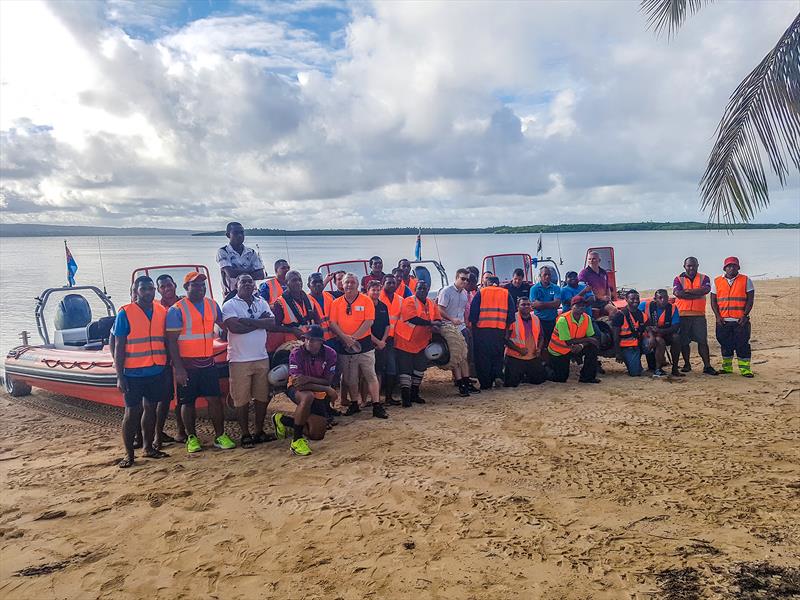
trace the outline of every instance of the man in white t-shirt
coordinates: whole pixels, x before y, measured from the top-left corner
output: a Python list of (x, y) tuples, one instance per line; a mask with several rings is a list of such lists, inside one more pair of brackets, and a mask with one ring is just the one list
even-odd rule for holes
[[(222, 305), (222, 319), (228, 335), (229, 387), (233, 400), (242, 434), (241, 444), (242, 448), (251, 448), (256, 444), (269, 440), (263, 430), (269, 398), (268, 376), (269, 366), (269, 359), (266, 347), (267, 339), (267, 331), (275, 326), (275, 318), (267, 302), (258, 296), (254, 296), (255, 282), (250, 274), (242, 274), (237, 277), (236, 294)], [(255, 401), (255, 434), (249, 435), (249, 406), (251, 399)]]
[[(438, 295), (437, 302), (442, 319), (453, 324), (464, 337), (469, 348), (470, 342), (470, 332), (463, 321), (468, 300), (468, 294), (465, 288), (469, 279), (469, 270), (462, 268), (456, 272), (454, 283), (450, 286), (443, 288)], [(469, 396), (471, 392), (479, 392), (480, 390), (473, 386), (469, 378), (469, 362), (466, 358), (461, 364), (452, 368), (453, 376), (459, 390), (459, 395), (463, 397)]]

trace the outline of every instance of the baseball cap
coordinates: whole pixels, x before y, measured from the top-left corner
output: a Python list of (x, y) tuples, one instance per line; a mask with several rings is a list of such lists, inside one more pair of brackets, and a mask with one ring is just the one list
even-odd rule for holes
[(570, 303), (571, 307), (573, 305), (585, 305), (589, 303), (587, 301), (584, 297), (575, 295), (571, 300)]
[(737, 267), (740, 266), (739, 260), (738, 258), (734, 256), (730, 256), (725, 259), (723, 266), (723, 268), (729, 265), (730, 264), (735, 264)]
[(316, 324), (311, 324), (307, 331), (303, 333), (303, 337), (307, 339), (324, 340), (324, 332), (321, 326)]
[(191, 282), (196, 281), (206, 281), (207, 278), (205, 274), (194, 271), (188, 273), (184, 276), (183, 283), (185, 287), (187, 285)]

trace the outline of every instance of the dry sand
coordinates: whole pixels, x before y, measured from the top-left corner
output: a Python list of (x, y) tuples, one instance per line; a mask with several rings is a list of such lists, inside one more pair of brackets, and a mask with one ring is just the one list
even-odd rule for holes
[[(40, 392), (26, 401), (0, 397), (2, 493), (0, 504), (0, 597), (12, 599), (85, 598), (345, 598), (546, 598), (774, 598), (800, 595), (800, 539), (800, 305), (800, 280), (757, 281), (757, 302), (753, 317), (754, 379), (703, 376), (696, 371), (683, 380), (630, 379), (610, 360), (602, 385), (544, 384), (456, 399), (444, 373), (434, 369), (424, 387), (428, 406), (393, 410), (389, 421), (345, 417), (308, 458), (292, 458), (285, 442), (272, 442), (251, 450), (211, 451), (188, 457), (181, 448), (167, 448), (172, 457), (159, 461), (140, 459), (137, 467), (123, 472), (113, 465), (121, 455), (117, 430), (104, 410), (94, 421), (85, 410), (66, 408)], [(711, 336), (712, 353), (718, 365), (718, 347)]]

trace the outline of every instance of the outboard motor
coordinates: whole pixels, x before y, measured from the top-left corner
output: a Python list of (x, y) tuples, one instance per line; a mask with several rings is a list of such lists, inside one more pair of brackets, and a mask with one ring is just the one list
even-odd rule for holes
[(92, 320), (91, 307), (85, 297), (79, 294), (66, 294), (59, 303), (55, 314), (55, 336), (54, 341), (56, 346), (84, 346), (87, 342), (87, 334), (86, 327)]
[(422, 265), (417, 265), (413, 267), (414, 275), (418, 280), (426, 282), (428, 286), (429, 292), (430, 292), (432, 280), (431, 274), (428, 268)]

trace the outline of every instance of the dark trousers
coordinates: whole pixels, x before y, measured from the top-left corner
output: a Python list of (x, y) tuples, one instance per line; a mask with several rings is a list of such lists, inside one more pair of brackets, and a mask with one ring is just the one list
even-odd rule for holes
[(544, 338), (544, 343), (543, 347), (547, 348), (554, 330), (556, 322), (555, 320), (551, 321), (541, 320), (540, 318), (540, 326), (543, 338)]
[(472, 331), (476, 374), (482, 389), (491, 389), (496, 378), (502, 378), (504, 352), (505, 348), (505, 333), (504, 329), (474, 327)]
[[(592, 380), (596, 378), (597, 372), (597, 350), (593, 344), (585, 344), (582, 351), (579, 355), (583, 357), (583, 364), (580, 373), (580, 380)], [(566, 382), (569, 376), (571, 356), (575, 356), (571, 352), (564, 355), (550, 355), (550, 366), (552, 370), (552, 380), (555, 382)]]
[(749, 319), (743, 326), (735, 322), (724, 322), (724, 325), (716, 325), (716, 338), (720, 345), (722, 357), (727, 358), (732, 358), (735, 353), (738, 358), (749, 360), (751, 357), (751, 348), (750, 344), (751, 326)]
[(528, 360), (523, 360), (509, 356), (505, 356), (504, 387), (516, 387), (521, 383), (542, 384), (547, 378), (544, 366), (540, 358), (536, 358)]

